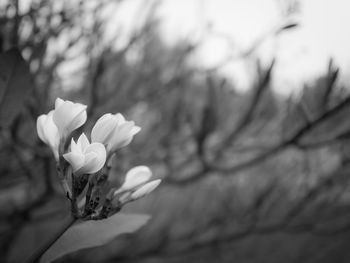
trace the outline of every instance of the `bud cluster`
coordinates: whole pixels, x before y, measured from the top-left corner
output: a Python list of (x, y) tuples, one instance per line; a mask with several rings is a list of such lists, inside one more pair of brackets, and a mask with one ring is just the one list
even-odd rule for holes
[(161, 180), (151, 180), (152, 172), (147, 166), (138, 166), (131, 169), (127, 172), (124, 182), (121, 186), (116, 175), (110, 172), (110, 163), (117, 150), (129, 144), (133, 138), (141, 129), (132, 121), (128, 121), (119, 113), (115, 114), (107, 113), (98, 119), (91, 132), (91, 142), (83, 132), (75, 141), (71, 133), (86, 123), (87, 117), (86, 111), (87, 106), (79, 103), (75, 103), (57, 98), (55, 102), (55, 109), (38, 117), (37, 122), (37, 130), (39, 138), (50, 147), (57, 163), (58, 174), (67, 196), (71, 202), (71, 209), (74, 216), (86, 220), (91, 219), (96, 220), (105, 218), (119, 212), (125, 204), (143, 197), (151, 192), (160, 184)]

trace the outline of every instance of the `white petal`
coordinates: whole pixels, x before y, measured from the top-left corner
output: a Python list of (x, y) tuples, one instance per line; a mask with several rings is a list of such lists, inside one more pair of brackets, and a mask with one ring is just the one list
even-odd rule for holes
[(58, 129), (61, 136), (65, 136), (68, 135), (66, 131), (67, 126), (70, 122), (72, 118), (72, 112), (74, 107), (72, 102), (61, 102), (56, 104), (58, 104), (58, 105), (53, 114), (53, 119)]
[(63, 101), (65, 100), (59, 99), (61, 98), (56, 98), (55, 103), (55, 109), (56, 109), (65, 102)]
[(84, 165), (75, 173), (78, 174), (90, 174), (98, 171), (97, 169), (95, 172), (96, 162), (97, 162), (96, 159), (98, 158), (96, 154), (96, 153), (91, 152), (85, 155)]
[(47, 117), (45, 121), (45, 135), (48, 142), (51, 148), (55, 155), (58, 154), (58, 150), (60, 138), (57, 127), (56, 126), (53, 121), (53, 111), (50, 111), (47, 116)]
[(60, 138), (59, 137), (58, 130), (52, 119), (53, 111), (51, 111), (46, 115), (42, 115), (38, 117), (37, 122), (37, 129), (38, 135), (41, 140), (48, 145), (49, 145), (55, 156), (55, 159), (58, 160), (58, 150), (59, 142)]
[(70, 147), (70, 151), (77, 154), (81, 154), (82, 155), (83, 153), (81, 149), (80, 145), (79, 145), (75, 142), (73, 138), (72, 137)]
[(135, 125), (132, 129), (131, 132), (132, 136), (136, 135), (137, 133), (141, 131), (141, 127)]
[(117, 151), (116, 150), (125, 146), (131, 142), (132, 138), (131, 132), (133, 125), (133, 123), (131, 122), (126, 122), (116, 128), (113, 134), (113, 137), (112, 135), (108, 147), (111, 152)]
[(125, 118), (124, 117), (121, 113), (118, 113), (114, 115), (114, 117), (117, 123), (117, 125), (120, 125), (126, 122)]
[(125, 181), (121, 187), (124, 190), (129, 190), (145, 183), (152, 177), (152, 173), (150, 169), (146, 166), (136, 166), (128, 171), (125, 178)]
[(161, 182), (161, 180), (159, 179), (150, 182), (142, 186), (134, 192), (131, 194), (131, 198), (134, 200), (141, 198), (147, 195), (153, 191)]
[(44, 130), (45, 122), (45, 121), (47, 117), (47, 115), (43, 114), (44, 115), (40, 115), (37, 119), (37, 132), (39, 137), (44, 143), (48, 144), (47, 138), (46, 138)]
[(90, 161), (94, 165), (92, 166), (94, 167), (90, 168), (89, 173), (94, 173), (100, 170), (104, 165), (106, 161), (106, 150), (103, 144), (99, 143), (92, 143), (86, 148), (85, 152), (86, 156), (90, 153), (94, 153), (96, 156), (97, 157)]
[(82, 110), (72, 119), (71, 120), (68, 124), (66, 130), (67, 130), (67, 134), (69, 134), (75, 130), (76, 129), (80, 127), (86, 122), (87, 118), (86, 107), (84, 109), (80, 109)]
[(116, 149), (124, 147), (131, 143), (135, 134), (137, 134), (141, 129), (141, 128), (137, 126), (132, 126), (135, 124), (132, 122), (129, 123), (124, 123), (126, 124), (122, 126), (120, 130), (120, 139), (118, 143), (118, 146), (114, 148)]
[(117, 199), (119, 203), (120, 205), (120, 203), (123, 204), (128, 203), (126, 202), (130, 201), (131, 197), (131, 193), (130, 192), (126, 192)]
[(72, 104), (72, 111), (71, 115), (73, 116), (77, 116), (79, 114), (83, 111), (87, 109), (87, 106), (83, 104), (79, 103), (74, 103), (70, 101), (65, 102), (67, 103)]
[(84, 156), (84, 155), (72, 152), (70, 152), (63, 155), (64, 159), (65, 159), (71, 164), (74, 173), (80, 169), (84, 164), (85, 157)]
[(139, 131), (139, 129), (137, 129), (133, 121), (128, 121), (124, 123), (120, 126), (120, 132), (122, 135), (123, 136), (133, 136), (135, 131)]
[(111, 135), (117, 124), (117, 122), (113, 115), (109, 113), (103, 115), (103, 116), (99, 118), (93, 128), (92, 127), (91, 138), (92, 142), (99, 142), (105, 144), (107, 144), (108, 139)]
[(78, 139), (77, 143), (81, 148), (82, 152), (84, 153), (87, 148), (90, 144), (89, 140), (88, 139), (84, 133), (82, 133)]
[(55, 110), (53, 114), (53, 119), (58, 129), (61, 136), (66, 136), (70, 134), (74, 130), (84, 124), (86, 120), (86, 105), (78, 103), (74, 103), (70, 101), (66, 101), (57, 103), (58, 107)]

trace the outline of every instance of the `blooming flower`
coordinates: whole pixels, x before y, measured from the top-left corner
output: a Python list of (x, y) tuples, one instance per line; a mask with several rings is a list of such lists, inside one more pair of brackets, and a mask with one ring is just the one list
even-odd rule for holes
[[(39, 138), (51, 148), (58, 163), (58, 169), (61, 183), (67, 196), (71, 202), (73, 216), (86, 220), (97, 220), (106, 218), (120, 211), (125, 204), (143, 197), (151, 192), (161, 183), (161, 179), (151, 180), (152, 172), (147, 166), (137, 166), (129, 170), (122, 185), (120, 183), (120, 178), (110, 171), (111, 163), (116, 150), (129, 144), (133, 138), (141, 129), (132, 121), (128, 121), (119, 113), (114, 115), (109, 113), (104, 115), (97, 121), (92, 130), (91, 135), (91, 144), (85, 134), (81, 134), (76, 142), (72, 137), (70, 145), (67, 150), (67, 143), (72, 132), (83, 125), (87, 120), (86, 105), (75, 103), (57, 98), (55, 102), (55, 109), (46, 114), (40, 115), (37, 120), (37, 130)], [(69, 182), (72, 169), (74, 177)], [(83, 192), (88, 183), (88, 187), (84, 197)], [(89, 174), (95, 174), (93, 178), (89, 178)], [(62, 157), (68, 162), (62, 161)], [(109, 163), (105, 164), (108, 158)]]
[(72, 138), (70, 151), (62, 156), (71, 164), (73, 171), (74, 175), (89, 174), (95, 173), (98, 171), (104, 166), (106, 159), (106, 150), (104, 146), (100, 143), (90, 143), (85, 134), (83, 133), (78, 139), (76, 144)]
[(57, 127), (59, 132), (60, 138), (66, 138), (73, 131), (83, 125), (86, 121), (87, 117), (86, 110), (87, 106), (79, 103), (74, 103), (67, 100), (65, 101), (59, 98), (57, 98), (55, 102), (55, 109), (53, 113), (53, 120)]
[(45, 143), (50, 146), (50, 147), (54, 154), (56, 160), (58, 160), (59, 156), (58, 152), (59, 142), (59, 137), (58, 130), (53, 120), (53, 112), (55, 111), (51, 110), (48, 114), (43, 114), (38, 117), (37, 122), (37, 130), (39, 138)]
[(119, 113), (114, 115), (109, 113), (99, 118), (93, 128), (91, 134), (91, 138), (93, 142), (99, 142), (106, 145), (108, 153), (112, 153), (116, 151), (116, 150), (129, 144), (133, 138), (133, 136), (139, 132), (141, 128), (135, 125), (134, 121), (126, 121), (124, 117)]

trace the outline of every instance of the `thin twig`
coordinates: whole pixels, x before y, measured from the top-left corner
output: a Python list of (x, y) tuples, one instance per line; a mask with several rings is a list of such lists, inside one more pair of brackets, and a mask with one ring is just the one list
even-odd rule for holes
[[(207, 162), (205, 167), (206, 168), (190, 176), (183, 179), (175, 179), (171, 177), (166, 178), (164, 182), (181, 185), (191, 183), (198, 180), (203, 179), (203, 172), (218, 171), (223, 175), (233, 175), (242, 170), (251, 167), (260, 163), (275, 155), (290, 146), (295, 146), (299, 147), (299, 143), (301, 138), (316, 127), (321, 124), (328, 120), (335, 115), (347, 107), (350, 103), (350, 96), (349, 96), (346, 98), (336, 106), (324, 113), (314, 120), (307, 123), (296, 131), (290, 136), (283, 140), (279, 143), (262, 153), (248, 160), (241, 163), (229, 166), (223, 166), (222, 164), (211, 162)], [(338, 140), (339, 138), (335, 136), (334, 140)]]

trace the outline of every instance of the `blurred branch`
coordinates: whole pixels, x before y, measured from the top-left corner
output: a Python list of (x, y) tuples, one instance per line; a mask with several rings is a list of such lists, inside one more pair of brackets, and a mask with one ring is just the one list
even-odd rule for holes
[(328, 73), (326, 79), (326, 90), (324, 93), (322, 103), (324, 105), (327, 107), (329, 103), (330, 96), (335, 87), (335, 83), (339, 74), (339, 68), (334, 67), (332, 58), (330, 60), (328, 66)]
[(246, 167), (260, 162), (277, 153), (287, 147), (292, 145), (297, 146), (299, 145), (299, 141), (303, 136), (322, 123), (328, 120), (346, 107), (350, 104), (350, 96), (349, 96), (336, 106), (329, 110), (325, 112), (320, 116), (312, 121), (306, 124), (295, 132), (288, 138), (284, 140), (266, 152), (244, 163), (231, 167), (220, 168), (215, 165), (213, 167), (217, 168), (221, 171), (227, 173), (240, 170), (244, 167)]
[[(266, 40), (271, 37), (274, 37), (278, 35), (284, 31), (287, 30), (294, 28), (298, 26), (298, 23), (292, 22), (288, 22), (276, 28), (271, 29), (269, 32), (263, 34), (256, 39), (248, 49), (239, 52), (239, 53), (229, 56), (228, 56), (222, 61), (215, 66), (212, 67), (205, 70), (204, 71), (205, 74), (212, 72), (214, 72), (225, 66), (229, 63), (235, 60), (242, 59), (246, 58), (253, 54), (264, 42)], [(231, 45), (232, 46), (233, 41), (232, 41), (231, 37), (220, 34), (213, 32), (211, 32), (217, 34), (220, 36), (225, 38)], [(232, 49), (236, 48), (233, 45)]]
[(262, 97), (264, 92), (267, 88), (269, 83), (270, 83), (272, 70), (276, 61), (273, 59), (270, 65), (262, 77), (260, 77), (257, 87), (254, 92), (251, 102), (246, 112), (242, 114), (240, 119), (237, 124), (233, 130), (223, 141), (220, 145), (220, 149), (217, 154), (216, 159), (220, 159), (223, 153), (228, 147), (234, 143), (237, 137), (240, 133), (246, 129), (253, 119), (254, 113)]
[[(266, 160), (280, 152), (288, 147), (293, 146), (299, 146), (301, 138), (313, 129), (322, 123), (328, 120), (342, 110), (347, 107), (350, 103), (350, 95), (332, 109), (325, 112), (320, 116), (312, 121), (304, 125), (291, 135), (266, 151), (246, 161), (236, 164), (229, 166), (224, 166), (223, 164), (213, 163), (206, 162), (205, 167), (201, 169), (198, 173), (194, 173), (193, 175), (180, 180), (174, 179), (175, 178), (168, 179), (166, 178), (165, 182), (182, 185), (183, 184), (188, 184), (194, 182), (198, 180), (204, 179), (203, 173), (212, 171), (216, 171), (221, 172), (222, 175), (234, 175), (243, 170), (249, 168), (258, 164)], [(338, 138), (334, 138), (331, 140), (335, 140)]]
[(20, 21), (19, 12), (19, 0), (13, 0), (13, 4), (15, 9), (14, 26), (12, 34), (12, 39), (11, 41), (13, 46), (17, 46), (19, 41), (18, 42), (19, 26)]

